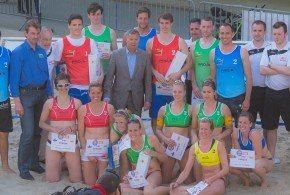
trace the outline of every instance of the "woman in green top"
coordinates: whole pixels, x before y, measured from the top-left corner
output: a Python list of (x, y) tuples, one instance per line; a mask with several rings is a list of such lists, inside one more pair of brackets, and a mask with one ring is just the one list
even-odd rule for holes
[(114, 144), (115, 143), (120, 140), (123, 136), (127, 134), (127, 124), (130, 119), (137, 119), (140, 121), (142, 128), (142, 130), (145, 134), (144, 126), (140, 117), (134, 114), (132, 114), (130, 110), (126, 109), (118, 109), (114, 115), (114, 122), (111, 128), (110, 138), (110, 142)]
[(140, 121), (137, 119), (131, 119), (128, 123), (128, 133), (131, 143), (131, 147), (125, 151), (121, 153), (121, 171), (124, 182), (121, 186), (123, 192), (130, 190), (130, 187), (128, 183), (128, 179), (127, 175), (128, 171), (136, 169), (137, 164), (140, 152), (142, 151), (147, 155), (151, 156), (151, 160), (146, 178), (149, 184), (143, 188), (143, 194), (169, 194), (169, 187), (162, 186), (162, 177), (161, 172), (160, 163), (167, 161), (167, 157), (165, 153), (165, 150), (160, 143), (158, 139), (155, 135), (143, 135)]
[[(192, 107), (185, 102), (185, 93), (186, 95), (185, 85), (180, 79), (174, 82), (172, 90), (173, 100), (172, 102), (166, 105), (161, 107), (158, 113), (157, 122), (157, 134), (160, 140), (164, 143), (165, 147), (175, 147), (176, 143), (171, 137), (173, 133), (186, 137), (190, 138), (190, 130)], [(167, 162), (164, 164), (162, 164), (162, 175), (164, 183), (168, 183), (172, 182), (173, 177), (173, 171), (172, 171), (177, 160), (175, 158), (169, 157)], [(178, 161), (181, 172), (183, 170), (186, 164), (188, 156), (188, 150), (186, 150), (183, 155), (182, 160)], [(193, 181), (190, 175), (186, 181), (186, 183), (192, 183)]]
[[(202, 93), (204, 101), (205, 102), (197, 105), (193, 108), (192, 119), (192, 143), (194, 143), (199, 140), (198, 139), (198, 129), (199, 121), (203, 118), (208, 118), (212, 120), (214, 124), (213, 138), (217, 140), (221, 141), (224, 143), (227, 136), (231, 135), (233, 130), (232, 122), (232, 118), (230, 110), (227, 105), (217, 101), (216, 98), (216, 86), (213, 80), (209, 79), (208, 79), (203, 82), (202, 87)], [(225, 130), (223, 130), (223, 127), (225, 127)]]

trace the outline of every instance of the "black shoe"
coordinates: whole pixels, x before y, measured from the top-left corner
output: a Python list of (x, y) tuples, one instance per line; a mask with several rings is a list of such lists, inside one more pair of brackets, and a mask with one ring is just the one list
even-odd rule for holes
[(43, 168), (39, 165), (35, 166), (34, 166), (30, 168), (30, 171), (32, 171), (40, 174), (45, 172), (45, 169)]
[(20, 176), (22, 179), (29, 180), (33, 181), (34, 179), (34, 178), (29, 172), (29, 171), (25, 172), (20, 172)]

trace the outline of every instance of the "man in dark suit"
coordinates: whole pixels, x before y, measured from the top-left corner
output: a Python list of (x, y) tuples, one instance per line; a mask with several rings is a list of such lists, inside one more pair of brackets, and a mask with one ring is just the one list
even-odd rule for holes
[(152, 73), (150, 60), (146, 53), (138, 48), (139, 38), (139, 32), (134, 29), (127, 31), (126, 42), (126, 46), (113, 52), (110, 60), (109, 69), (105, 83), (104, 90), (104, 99), (111, 102), (116, 109), (122, 109), (127, 108), (139, 116), (141, 116), (142, 110), (142, 106), (146, 110), (150, 109), (152, 96), (151, 87)]

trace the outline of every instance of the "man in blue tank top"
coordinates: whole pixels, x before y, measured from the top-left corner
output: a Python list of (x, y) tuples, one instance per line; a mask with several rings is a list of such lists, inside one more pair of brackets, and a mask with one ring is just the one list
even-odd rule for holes
[[(137, 10), (136, 15), (137, 28), (136, 26), (135, 28), (140, 34), (139, 43), (138, 48), (142, 50), (146, 51), (146, 45), (148, 40), (153, 37), (157, 34), (157, 29), (153, 28), (150, 27), (149, 22), (151, 14), (151, 12), (149, 8), (145, 7), (141, 7)], [(125, 45), (126, 39), (125, 40), (126, 32), (123, 38), (123, 46)]]
[[(2, 164), (2, 170), (6, 172), (14, 172), (10, 167), (8, 163), (8, 137), (9, 133), (13, 131), (12, 118), (10, 101), (8, 89), (9, 70), (9, 66), (11, 53), (9, 50), (2, 46), (0, 46), (0, 152)], [(1, 37), (1, 30), (0, 32), (0, 39)]]
[(219, 101), (226, 104), (230, 109), (235, 120), (235, 125), (237, 128), (238, 117), (241, 111), (248, 111), (250, 104), (250, 100), (252, 85), (252, 78), (248, 52), (240, 46), (233, 45), (232, 39), (234, 36), (234, 32), (232, 26), (229, 24), (224, 24), (220, 26), (219, 31), (220, 45), (211, 51), (210, 58), (211, 74), (211, 78), (215, 80), (217, 85), (217, 92)]

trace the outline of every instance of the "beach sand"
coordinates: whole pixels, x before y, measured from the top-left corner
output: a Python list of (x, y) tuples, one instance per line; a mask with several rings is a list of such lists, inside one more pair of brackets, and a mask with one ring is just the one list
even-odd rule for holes
[[(15, 170), (17, 174), (8, 174), (4, 172), (0, 172), (0, 194), (3, 195), (32, 195), (30, 194), (39, 195), (48, 195), (54, 193), (52, 192), (61, 191), (65, 187), (69, 185), (73, 186), (77, 188), (84, 187), (85, 185), (81, 183), (74, 184), (69, 182), (68, 176), (68, 172), (63, 172), (61, 181), (56, 183), (48, 183), (44, 181), (44, 174), (39, 174), (31, 172), (34, 177), (35, 177), (35, 181), (28, 181), (24, 180), (19, 177), (19, 173), (17, 167), (17, 158), (19, 138), (21, 133), (20, 120), (19, 122), (19, 118), (13, 119), (14, 128), (13, 132), (9, 136), (9, 160), (11, 168)], [(270, 187), (262, 189), (259, 185), (259, 180), (256, 176), (252, 176), (253, 186), (249, 187), (243, 187), (240, 180), (236, 176), (230, 175), (229, 178), (230, 183), (226, 191), (226, 195), (238, 195), (242, 194), (245, 195), (249, 194), (262, 195), (285, 195), (290, 194), (290, 184), (289, 186), (290, 176), (289, 172), (290, 170), (290, 134), (286, 131), (284, 127), (280, 127), (277, 148), (277, 155), (281, 160), (281, 164), (275, 166), (274, 170), (268, 175)], [(150, 126), (149, 121), (145, 121), (145, 126)]]

